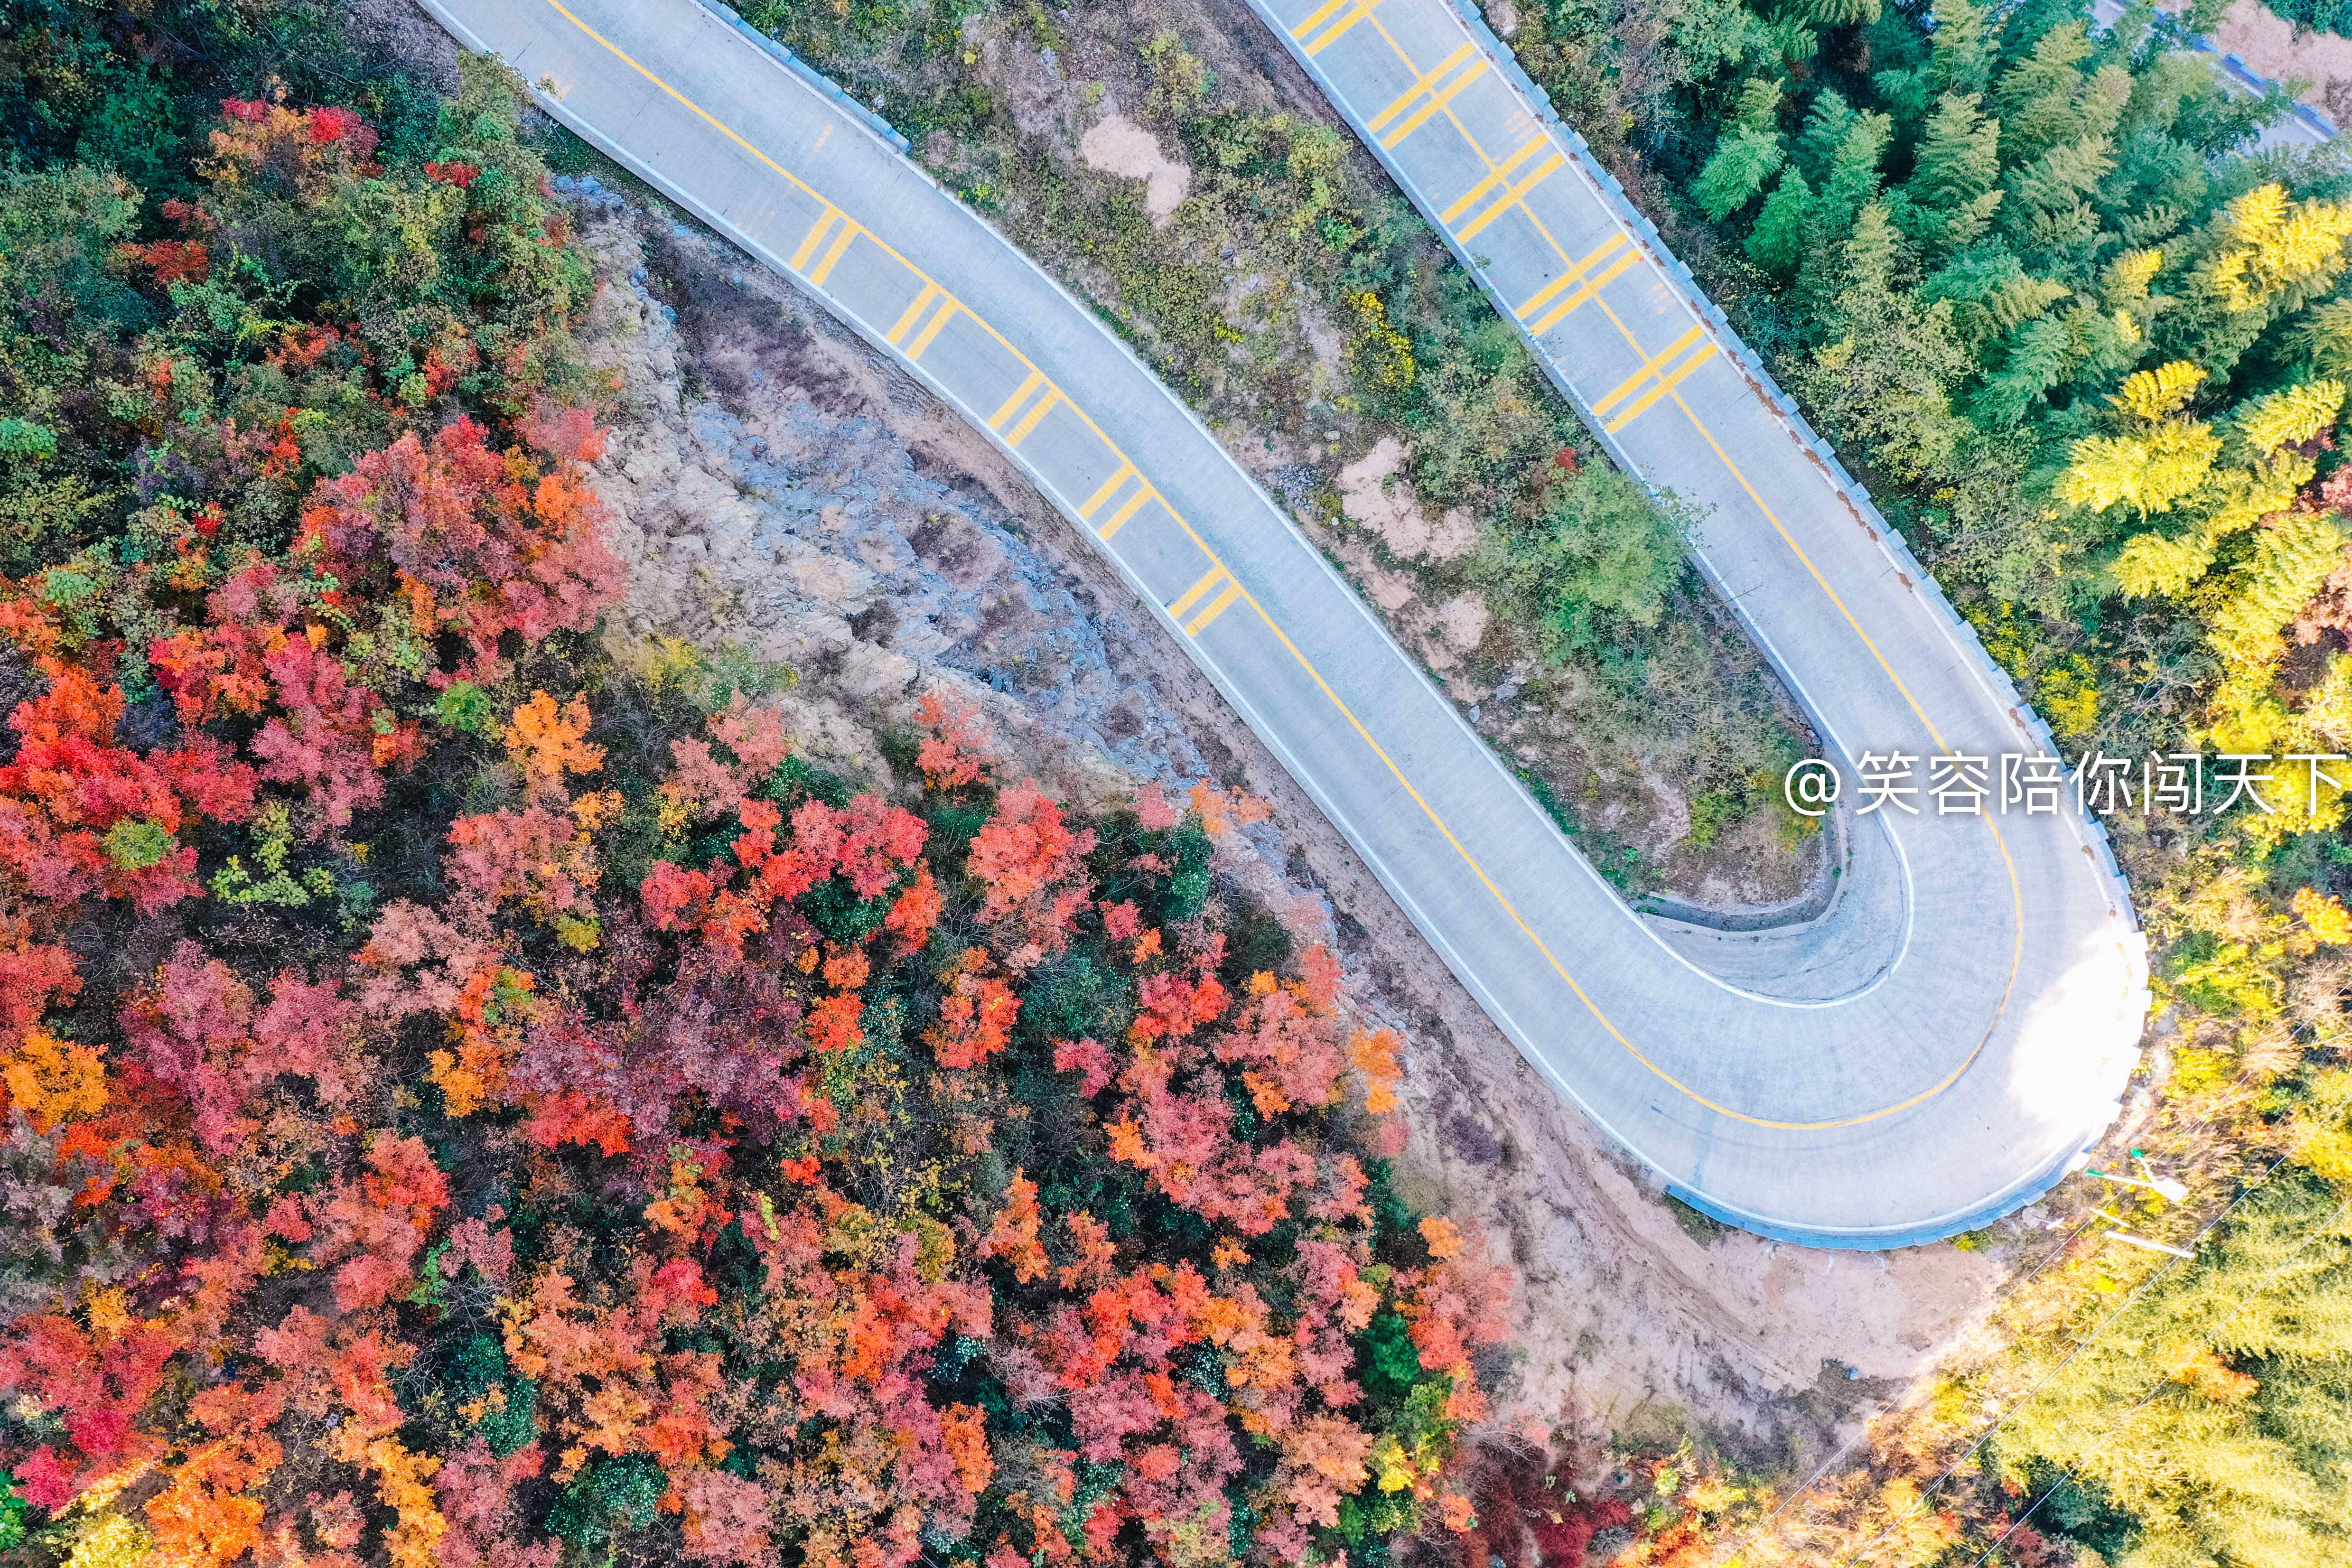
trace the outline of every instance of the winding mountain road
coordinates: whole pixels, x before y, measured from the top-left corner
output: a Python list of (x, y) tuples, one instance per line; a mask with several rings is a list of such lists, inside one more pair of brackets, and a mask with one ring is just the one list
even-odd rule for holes
[[(2029, 1201), (2109, 1123), (2135, 1058), (2145, 998), (2144, 947), (2103, 847), (2074, 812), (1940, 817), (1927, 808), (1855, 820), (1835, 900), (1808, 923), (1733, 935), (1636, 915), (1595, 873), (1291, 521), (1112, 331), (845, 107), (695, 0), (425, 0), (467, 47), (505, 57), (554, 116), (806, 290), (992, 437), (1121, 574), (1349, 839), (1482, 1006), (1553, 1083), (1695, 1205), (1737, 1225), (1809, 1245), (1885, 1247), (1952, 1234)], [(1852, 794), (1862, 752), (2000, 754), (2038, 751), (2029, 715), (1931, 589), (1821, 462), (1657, 247), (1442, 0), (1281, 0), (1265, 13), (1516, 321), (1630, 468), (1710, 507), (1697, 555), (1810, 711)]]

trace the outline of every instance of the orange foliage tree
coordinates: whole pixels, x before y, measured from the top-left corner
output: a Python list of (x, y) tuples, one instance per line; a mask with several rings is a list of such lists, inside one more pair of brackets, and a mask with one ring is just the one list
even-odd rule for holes
[[(562, 226), (530, 156), (486, 108), (425, 165), (385, 167), (373, 132), (349, 111), (236, 100), (213, 139), (204, 198), (166, 216), (182, 233), (102, 252), (175, 324), (115, 344), (142, 468), (171, 480), (0, 584), (0, 666), (19, 689), (0, 763), (0, 1056), (11, 1254), (0, 1331), (0, 1530), (40, 1529), (53, 1547), (190, 1563), (529, 1564), (636, 1556), (750, 1566), (1362, 1557), (1395, 1531), (1463, 1523), (1449, 1472), (1509, 1284), (1463, 1230), (1409, 1210), (1378, 1152), (1395, 1101), (1396, 1042), (1351, 1030), (1333, 957), (1216, 887), (1212, 840), (1262, 808), (1209, 789), (1084, 818), (1031, 779), (1001, 777), (977, 712), (934, 697), (906, 773), (848, 784), (793, 754), (777, 711), (704, 669), (648, 683), (621, 672), (592, 636), (620, 584), (586, 470), (601, 439), (565, 369)], [(190, 291), (362, 238), (353, 213), (396, 210), (476, 291), (474, 313), (412, 314), (402, 340), (360, 306), (371, 272), (279, 290), (310, 316), (256, 329), (225, 364)]]

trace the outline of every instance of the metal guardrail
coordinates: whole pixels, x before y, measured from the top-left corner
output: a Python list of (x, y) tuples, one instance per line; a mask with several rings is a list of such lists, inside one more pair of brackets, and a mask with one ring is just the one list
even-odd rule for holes
[(744, 21), (738, 13), (719, 0), (696, 0), (706, 10), (726, 22), (731, 28), (846, 110), (856, 116), (903, 154), (912, 155), (910, 142), (874, 109), (858, 101), (831, 79), (815, 68), (785, 46)]
[[(1996, 693), (2005, 692), (2028, 738), (2051, 756), (2063, 757), (2053, 733), (2009, 675), (1984, 647), (1977, 631), (1956, 609), (1897, 531), (1886, 521), (1828, 443), (1821, 437), (1690, 271), (1595, 155), (1582, 137), (1558, 114), (1547, 91), (1528, 76), (1468, 0), (1449, 0), (1479, 46), (1535, 107), (1538, 118), (1559, 133), (1579, 165), (1601, 191), (1610, 205), (1671, 277), (1680, 281), (1687, 303), (1760, 390), (1896, 563), (1907, 581), (1922, 594), (1979, 664), (1979, 671)], [(2111, 884), (2112, 895), (2134, 931), (2141, 929), (2127, 883), (2103, 825), (2086, 813), (2080, 817), (2095, 861)], [(1504, 309), (1542, 368), (1622, 469), (1632, 473), (1635, 468), (1612, 437), (1588, 415), (1580, 398), (1507, 309)], [(1279, 25), (1259, 0), (1250, 1), (1264, 21), (1279, 31)]]

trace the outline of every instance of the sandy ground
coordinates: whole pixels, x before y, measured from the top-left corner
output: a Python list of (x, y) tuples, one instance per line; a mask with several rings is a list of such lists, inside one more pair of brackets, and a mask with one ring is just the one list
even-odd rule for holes
[(1429, 518), (1402, 472), (1409, 451), (1395, 437), (1382, 436), (1363, 457), (1339, 469), (1336, 481), (1346, 518), (1376, 531), (1393, 555), (1408, 559), (1454, 560), (1471, 552), (1477, 543), (1475, 521), (1461, 509), (1449, 510), (1435, 521)]
[[(984, 697), (1013, 735), (1024, 763), (1090, 794), (1129, 787), (1138, 775), (1240, 784), (1273, 804), (1273, 820), (1220, 860), (1221, 872), (1260, 900), (1290, 900), (1328, 926), (1367, 1021), (1396, 1026), (1408, 1038), (1406, 1178), (1415, 1195), (1475, 1225), (1522, 1272), (1512, 1403), (1586, 1436), (1711, 1438), (1762, 1466), (1808, 1468), (1978, 1323), (2039, 1216), (2030, 1211), (1984, 1251), (1941, 1247), (1874, 1254), (1807, 1252), (1717, 1227), (1671, 1205), (1593, 1126), (1550, 1092), (1445, 970), (1366, 868), (1193, 667), (1174, 654), (1114, 573), (988, 444), (786, 285), (649, 201), (566, 183), (604, 284), (592, 331), (627, 385), (599, 484), (625, 519), (620, 544), (635, 567), (625, 630), (744, 645), (799, 670), (792, 719), (808, 747), (845, 768), (875, 767), (870, 725), (941, 681)], [(407, 0), (370, 0), (386, 36), (419, 47)]]
[(2325, 32), (2303, 31), (2253, 0), (2236, 0), (2212, 37), (2223, 52), (2239, 56), (2253, 71), (2274, 79), (2303, 79), (2310, 84), (2301, 98), (2342, 124), (2352, 122), (2352, 39)]
[(1104, 113), (1078, 141), (1079, 156), (1090, 168), (1146, 182), (1145, 208), (1154, 226), (1163, 226), (1189, 192), (1193, 174), (1187, 163), (1169, 158), (1150, 132), (1107, 106)]

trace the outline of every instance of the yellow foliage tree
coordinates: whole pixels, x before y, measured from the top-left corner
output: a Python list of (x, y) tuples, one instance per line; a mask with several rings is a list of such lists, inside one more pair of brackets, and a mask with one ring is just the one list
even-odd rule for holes
[(107, 1102), (104, 1072), (99, 1048), (59, 1039), (37, 1026), (27, 1030), (25, 1038), (0, 1068), (0, 1082), (5, 1082), (9, 1103), (26, 1111), (37, 1130), (46, 1132), (61, 1121), (96, 1114)]
[(2352, 205), (2322, 200), (2292, 202), (2283, 185), (2273, 183), (2252, 190), (2231, 204), (2225, 215), (2232, 241), (2213, 257), (2208, 277), (2210, 286), (2231, 311), (2246, 311), (2268, 306), (2291, 289), (2311, 293), (2332, 284), (2347, 266), (2343, 242), (2352, 234)]
[(516, 708), (502, 737), (511, 760), (521, 768), (534, 791), (559, 787), (565, 773), (584, 775), (599, 771), (605, 756), (602, 747), (583, 740), (592, 721), (585, 700), (577, 696), (561, 706), (545, 691), (534, 691), (530, 700)]

